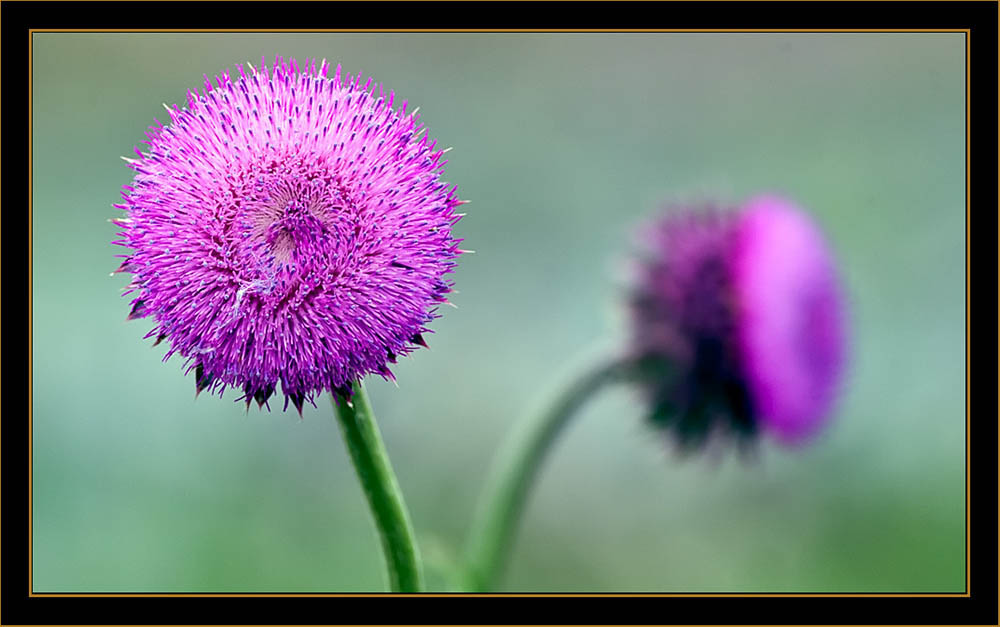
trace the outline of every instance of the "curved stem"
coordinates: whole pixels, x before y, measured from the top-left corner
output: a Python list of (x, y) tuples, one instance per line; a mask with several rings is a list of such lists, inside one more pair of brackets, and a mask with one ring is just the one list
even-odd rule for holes
[(353, 397), (335, 399), (336, 414), (348, 449), (369, 504), (379, 533), (387, 565), (390, 588), (392, 592), (420, 592), (423, 588), (420, 560), (414, 533), (401, 492), (378, 429), (373, 411), (363, 384), (359, 381), (353, 384)]
[(562, 428), (580, 407), (607, 384), (617, 381), (626, 375), (632, 364), (623, 360), (614, 360), (601, 363), (578, 378), (557, 397), (546, 412), (519, 423), (498, 454), (491, 470), (480, 506), (473, 523), (466, 551), (467, 578), (471, 587), (478, 591), (485, 591), (490, 588), (502, 567), (505, 549), (513, 534), (513, 529), (524, 507), (532, 481), (541, 469), (546, 453)]

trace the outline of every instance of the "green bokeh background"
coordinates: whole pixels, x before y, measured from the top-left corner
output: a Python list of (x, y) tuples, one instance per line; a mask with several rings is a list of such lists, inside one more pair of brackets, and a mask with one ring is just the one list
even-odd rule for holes
[(130, 306), (118, 295), (128, 279), (107, 274), (116, 267), (112, 205), (131, 176), (123, 161), (166, 103), (178, 103), (208, 75), (263, 56), (324, 57), (370, 75), (420, 109), (430, 136), (453, 148), (444, 174), (471, 203), (455, 231), (475, 253), (461, 258), (453, 309), (434, 323), (429, 348), (400, 361), (397, 385), (369, 379), (369, 389), (416, 527), (430, 546), (460, 544), (491, 457), (515, 418), (536, 407), (587, 357), (625, 336), (622, 271), (636, 226), (668, 200), (738, 200), (761, 190), (781, 190), (812, 211), (836, 247), (849, 293), (853, 345), (850, 375), (836, 419), (813, 445), (790, 451), (764, 441), (758, 461), (745, 464), (731, 451), (682, 460), (640, 420), (641, 409), (629, 390), (607, 392), (580, 414), (550, 456), (523, 518), (501, 587), (505, 591), (930, 591), (961, 592), (965, 585), (965, 40), (953, 34), (35, 34), (33, 44), (33, 591), (382, 591), (381, 551), (330, 409), (246, 414), (233, 395), (198, 398), (177, 357), (163, 365), (164, 345), (150, 349), (148, 321), (123, 322)]

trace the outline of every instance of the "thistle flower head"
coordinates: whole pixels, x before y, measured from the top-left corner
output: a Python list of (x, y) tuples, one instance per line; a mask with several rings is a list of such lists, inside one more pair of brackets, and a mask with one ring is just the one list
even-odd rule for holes
[(751, 436), (763, 429), (785, 444), (794, 444), (816, 434), (830, 413), (842, 376), (846, 346), (843, 302), (833, 256), (817, 226), (797, 207), (778, 196), (759, 196), (730, 212), (711, 207), (672, 211), (648, 228), (647, 256), (642, 260), (631, 303), (633, 355), (643, 363), (641, 376), (651, 401), (653, 421), (670, 429), (682, 447), (697, 446), (714, 431), (723, 429), (740, 436)]
[(168, 107), (170, 122), (149, 127), (145, 150), (128, 162), (136, 177), (123, 191), (120, 245), (133, 249), (118, 269), (133, 275), (127, 293), (136, 293), (129, 318), (152, 318), (155, 325), (147, 336), (171, 343), (164, 360), (178, 352), (195, 372), (197, 390), (222, 394), (227, 386), (242, 390), (242, 400), (263, 405), (277, 389), (301, 411), (303, 403), (325, 389), (346, 393), (352, 381), (371, 373), (392, 377), (387, 364), (424, 342), (422, 335), (452, 286), (445, 276), (454, 270), (460, 240), (452, 239), (451, 226), (458, 221), (456, 191), (440, 180), (443, 152), (422, 134), (417, 114), (392, 106), (396, 97), (360, 77), (328, 75), (328, 63), (284, 61), (279, 56), (272, 67), (240, 68), (238, 78), (226, 72), (204, 83), (204, 91), (188, 93), (187, 107)]

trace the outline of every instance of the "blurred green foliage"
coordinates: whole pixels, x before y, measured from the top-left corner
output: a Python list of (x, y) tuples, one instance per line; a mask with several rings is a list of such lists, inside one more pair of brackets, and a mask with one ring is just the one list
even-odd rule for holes
[(235, 396), (198, 398), (177, 357), (163, 365), (164, 344), (151, 350), (147, 322), (123, 322), (129, 309), (116, 268), (112, 205), (131, 176), (123, 161), (161, 110), (216, 72), (264, 56), (322, 57), (372, 76), (420, 109), (430, 137), (454, 148), (444, 174), (471, 203), (456, 232), (475, 253), (461, 258), (456, 294), (423, 349), (398, 365), (398, 387), (373, 379), (368, 385), (416, 526), (438, 558), (461, 543), (490, 458), (514, 419), (542, 402), (582, 357), (623, 337), (623, 273), (636, 227), (667, 201), (712, 198), (731, 202), (761, 190), (783, 191), (814, 212), (836, 246), (848, 287), (854, 340), (850, 374), (837, 419), (813, 446), (788, 451), (765, 442), (758, 461), (746, 464), (730, 453), (681, 461), (642, 420), (636, 397), (626, 389), (607, 394), (581, 414), (554, 451), (527, 508), (502, 585), (508, 591), (963, 591), (965, 571), (965, 131), (964, 36), (955, 34), (111, 34), (34, 34), (33, 50), (33, 587), (34, 591), (375, 591), (383, 589), (378, 543), (330, 408), (245, 415)]

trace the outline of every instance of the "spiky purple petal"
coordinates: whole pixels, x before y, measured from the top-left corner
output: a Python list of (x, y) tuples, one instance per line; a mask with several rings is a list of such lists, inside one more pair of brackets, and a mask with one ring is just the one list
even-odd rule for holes
[(740, 357), (757, 414), (768, 429), (785, 443), (796, 443), (816, 433), (828, 417), (842, 378), (846, 352), (846, 321), (835, 261), (823, 235), (807, 215), (787, 200), (776, 196), (760, 196), (749, 201), (744, 208), (732, 255), (733, 284), (740, 324), (738, 338)]

